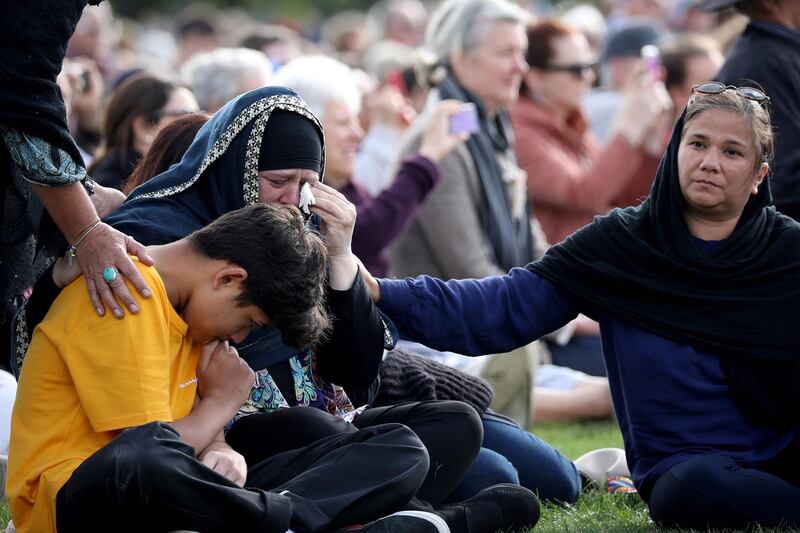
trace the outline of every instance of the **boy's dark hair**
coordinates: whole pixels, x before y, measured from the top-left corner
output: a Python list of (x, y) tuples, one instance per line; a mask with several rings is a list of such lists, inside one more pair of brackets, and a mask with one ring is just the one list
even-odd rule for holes
[(198, 251), (213, 259), (224, 260), (246, 269), (248, 275), (239, 298), (241, 306), (252, 304), (258, 306), (281, 331), (283, 341), (290, 346), (301, 348), (315, 345), (328, 328), (330, 322), (324, 305), (324, 289), (327, 265), (327, 251), (319, 235), (304, 225), (300, 212), (296, 207), (273, 204), (256, 204), (226, 214), (204, 228), (193, 233), (188, 239)]

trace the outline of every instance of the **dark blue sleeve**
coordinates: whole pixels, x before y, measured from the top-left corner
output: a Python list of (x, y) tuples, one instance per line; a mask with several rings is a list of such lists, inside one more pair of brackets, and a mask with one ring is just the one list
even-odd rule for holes
[(515, 268), (507, 275), (476, 279), (444, 281), (426, 276), (401, 280), (379, 280), (381, 297), (378, 306), (396, 323), (402, 338), (419, 342), (435, 349), (471, 355), (506, 352), (529, 343), (562, 326), (577, 316), (579, 311), (572, 297), (548, 281), (527, 269)]

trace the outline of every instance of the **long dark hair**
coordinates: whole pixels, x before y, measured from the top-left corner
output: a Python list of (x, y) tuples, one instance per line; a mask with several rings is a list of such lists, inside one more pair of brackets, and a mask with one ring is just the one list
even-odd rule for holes
[(191, 144), (200, 128), (207, 122), (211, 115), (204, 113), (194, 113), (177, 118), (158, 133), (151, 147), (142, 158), (126, 181), (122, 190), (127, 195), (136, 187), (168, 169), (172, 165), (179, 162), (184, 154)]
[(159, 111), (163, 109), (173, 92), (184, 84), (146, 72), (141, 72), (132, 76), (117, 87), (111, 95), (106, 107), (103, 131), (103, 141), (93, 162), (88, 169), (88, 173), (92, 174), (99, 164), (115, 151), (128, 152), (133, 146), (133, 120), (141, 115), (154, 125), (160, 120)]

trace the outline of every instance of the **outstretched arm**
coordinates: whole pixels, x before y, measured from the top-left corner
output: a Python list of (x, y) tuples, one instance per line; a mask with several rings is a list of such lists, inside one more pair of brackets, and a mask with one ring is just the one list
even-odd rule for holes
[(579, 311), (572, 297), (548, 281), (527, 269), (515, 268), (508, 275), (476, 279), (444, 281), (426, 276), (401, 280), (380, 280), (371, 283), (371, 293), (378, 298), (378, 305), (397, 325), (403, 338), (417, 341), (433, 348), (471, 355), (506, 352), (526, 344), (562, 326), (577, 316)]

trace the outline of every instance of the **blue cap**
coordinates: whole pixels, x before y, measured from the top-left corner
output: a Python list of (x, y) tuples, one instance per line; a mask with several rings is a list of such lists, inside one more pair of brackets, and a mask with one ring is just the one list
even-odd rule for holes
[(648, 45), (657, 45), (660, 40), (660, 35), (656, 28), (652, 24), (642, 23), (636, 23), (625, 27), (610, 35), (605, 44), (602, 54), (602, 61), (605, 62), (614, 57), (639, 57), (642, 47)]

